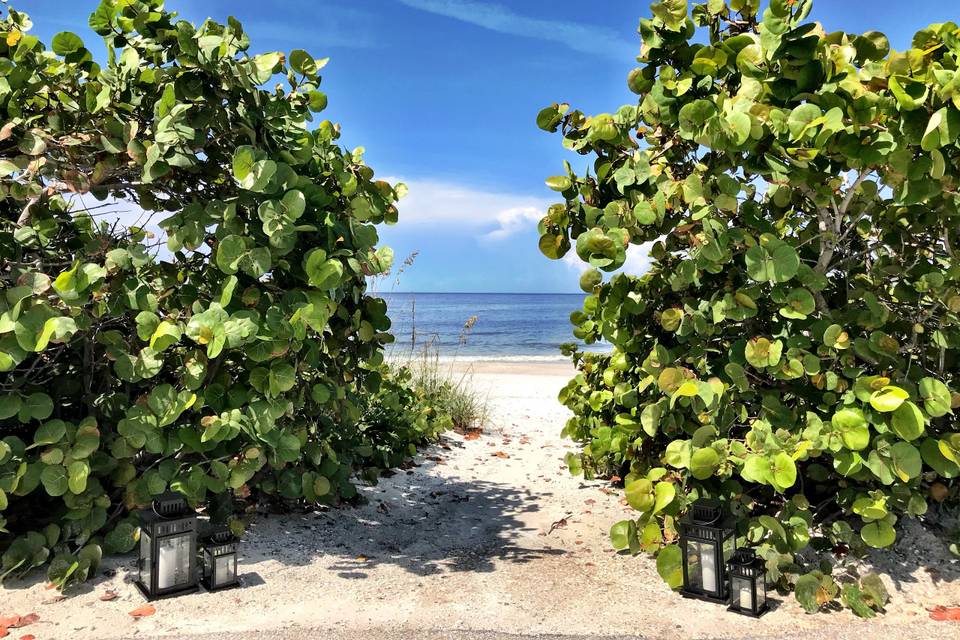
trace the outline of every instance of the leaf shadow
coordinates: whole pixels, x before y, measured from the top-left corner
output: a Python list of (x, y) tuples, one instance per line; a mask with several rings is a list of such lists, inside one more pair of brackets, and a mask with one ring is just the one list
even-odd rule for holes
[(439, 456), (426, 455), (417, 470), (401, 471), (381, 481), (379, 485), (360, 489), (366, 500), (364, 504), (299, 515), (285, 515), (259, 519), (251, 528), (241, 548), (241, 563), (256, 563), (272, 560), (294, 565), (309, 565), (319, 556), (329, 556), (332, 560), (328, 568), (342, 578), (365, 579), (380, 565), (394, 565), (415, 575), (424, 576), (452, 572), (493, 572), (498, 562), (527, 563), (541, 557), (565, 555), (568, 551), (549, 547), (533, 539), (540, 531), (523, 520), (524, 516), (538, 512), (543, 493), (534, 494), (508, 484), (473, 480), (467, 481), (448, 475), (429, 475), (425, 470), (444, 462)]

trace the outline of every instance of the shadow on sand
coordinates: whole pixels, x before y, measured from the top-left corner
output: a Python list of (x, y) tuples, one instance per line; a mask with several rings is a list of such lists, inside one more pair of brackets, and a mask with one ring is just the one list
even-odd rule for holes
[(495, 570), (495, 561), (525, 563), (544, 556), (563, 555), (567, 551), (520, 543), (519, 537), (529, 539), (539, 531), (524, 524), (520, 516), (538, 511), (538, 496), (507, 485), (478, 481), (465, 482), (454, 478), (441, 479), (417, 474), (415, 483), (403, 477), (398, 483), (388, 479), (379, 486), (365, 490), (369, 502), (358, 507), (345, 507), (324, 512), (263, 518), (253, 527), (243, 550), (242, 561), (253, 563), (271, 559), (289, 564), (308, 565), (315, 556), (324, 555), (336, 558), (331, 568), (344, 578), (364, 578), (378, 565), (390, 563), (419, 576), (448, 572), (489, 572)]

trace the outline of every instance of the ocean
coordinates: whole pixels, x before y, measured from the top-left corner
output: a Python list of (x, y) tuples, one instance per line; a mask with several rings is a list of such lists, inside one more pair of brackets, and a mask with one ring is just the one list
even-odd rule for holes
[[(399, 357), (430, 344), (437, 346), (441, 358), (454, 358), (465, 360), (561, 361), (568, 360), (558, 351), (561, 343), (579, 342), (573, 335), (570, 313), (581, 308), (584, 294), (430, 293), (373, 293), (386, 300), (396, 342), (388, 347), (388, 357)], [(596, 344), (583, 348), (594, 351), (608, 350), (608, 345)], [(470, 329), (464, 328), (474, 318)]]

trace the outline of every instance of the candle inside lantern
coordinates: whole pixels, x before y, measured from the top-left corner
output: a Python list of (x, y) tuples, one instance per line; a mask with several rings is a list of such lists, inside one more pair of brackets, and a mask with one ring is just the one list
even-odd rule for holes
[(717, 580), (715, 554), (715, 550), (713, 544), (701, 544), (701, 555), (702, 581), (703, 589), (708, 592), (717, 592)]
[(185, 536), (177, 536), (163, 541), (159, 546), (158, 563), (158, 589), (165, 589), (186, 582), (186, 577), (189, 549), (189, 538)]
[(739, 592), (739, 604), (742, 609), (749, 610), (753, 610), (752, 595), (751, 588), (749, 582), (741, 580)]

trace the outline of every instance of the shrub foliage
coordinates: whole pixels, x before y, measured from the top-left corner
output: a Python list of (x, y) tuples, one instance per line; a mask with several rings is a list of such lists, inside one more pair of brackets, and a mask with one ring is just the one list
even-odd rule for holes
[[(893, 52), (884, 34), (831, 32), (807, 21), (811, 0), (772, 0), (760, 14), (758, 0), (714, 0), (688, 8), (686, 0), (663, 0), (652, 5), (652, 18), (640, 20), (642, 66), (629, 73), (628, 84), (640, 103), (589, 116), (558, 103), (539, 112), (537, 125), (562, 134), (565, 147), (593, 160), (582, 176), (571, 167), (546, 183), (565, 198), (540, 223), (540, 249), (554, 259), (572, 249), (590, 266), (580, 281), (588, 297), (572, 318), (577, 338), (611, 342), (613, 354), (598, 357), (571, 350), (580, 371), (559, 396), (574, 413), (563, 433), (583, 443), (582, 454), (567, 459), (573, 472), (622, 476), (637, 518), (615, 524), (610, 534), (616, 548), (657, 552), (661, 575), (677, 587), (680, 559), (675, 522), (693, 498), (705, 495), (727, 499), (742, 518), (741, 541), (760, 548), (771, 580), (788, 589), (811, 611), (838, 598), (861, 615), (871, 615), (887, 598), (876, 579), (836, 584), (829, 559), (820, 567), (808, 551), (834, 551), (834, 558), (894, 544), (899, 518), (924, 515), (930, 501), (956, 500), (960, 439), (955, 414), (960, 366), (960, 264), (957, 260), (960, 109), (960, 31), (955, 23), (934, 24), (916, 33), (909, 51)], [(644, 275), (601, 276), (623, 266), (629, 244), (649, 246), (652, 266)]]
[[(250, 55), (248, 38), (237, 20), (194, 26), (164, 9), (162, 0), (103, 0), (88, 23), (106, 44), (107, 64), (98, 65), (80, 37), (67, 31), (54, 36), (50, 50), (29, 32), (29, 17), (12, 9), (0, 27), (0, 544), (3, 575), (17, 575), (49, 561), (49, 577), (61, 586), (93, 572), (103, 552), (128, 551), (135, 543), (137, 520), (128, 513), (170, 488), (217, 513), (229, 513), (234, 493), (325, 503), (355, 494), (350, 478), (358, 470), (372, 478), (447, 424), (420, 403), (406, 373), (390, 374), (381, 361), (390, 323), (383, 300), (365, 295), (366, 277), (388, 270), (393, 254), (378, 245), (377, 223), (397, 221), (395, 202), (406, 188), (377, 180), (362, 159), (363, 148), (348, 152), (338, 146), (339, 126), (328, 121), (310, 124), (327, 103), (318, 75), (325, 62), (301, 50)], [(103, 214), (117, 208), (129, 210), (122, 225)]]

